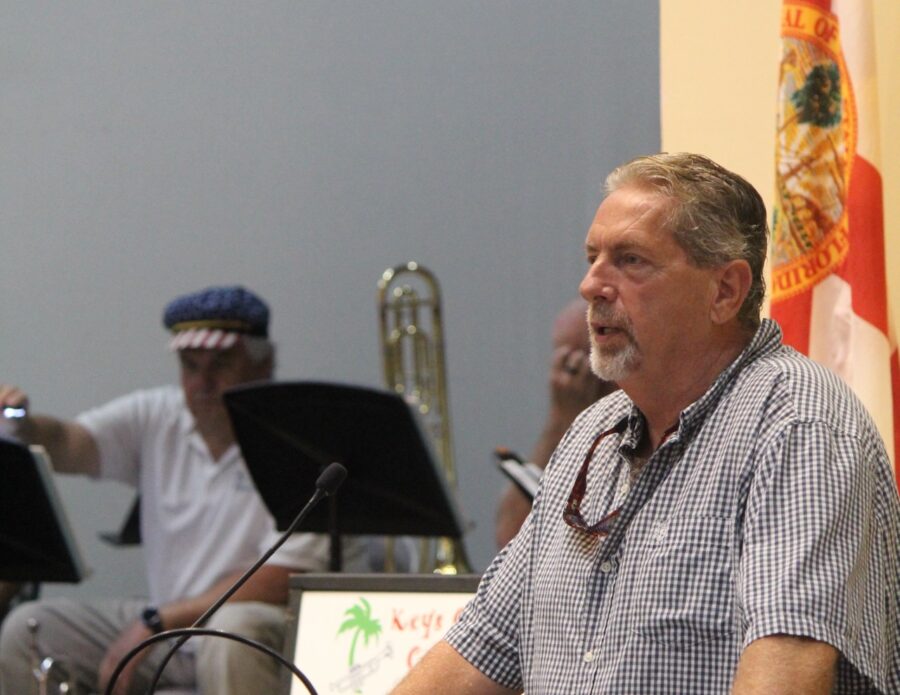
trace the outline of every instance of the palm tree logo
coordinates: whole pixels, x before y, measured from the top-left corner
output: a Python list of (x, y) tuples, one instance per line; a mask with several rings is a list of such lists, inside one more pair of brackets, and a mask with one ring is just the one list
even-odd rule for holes
[(337, 635), (349, 630), (354, 630), (348, 657), (348, 665), (352, 667), (355, 662), (355, 652), (359, 637), (363, 637), (364, 645), (368, 645), (369, 640), (373, 637), (377, 640), (382, 630), (380, 620), (371, 618), (371, 604), (364, 598), (360, 596), (360, 602), (345, 611), (344, 615), (348, 616), (338, 630)]

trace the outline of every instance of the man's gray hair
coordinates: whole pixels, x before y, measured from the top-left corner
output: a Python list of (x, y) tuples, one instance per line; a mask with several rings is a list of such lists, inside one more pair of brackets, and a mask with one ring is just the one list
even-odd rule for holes
[(743, 259), (749, 264), (752, 274), (751, 287), (737, 317), (747, 328), (755, 330), (759, 325), (761, 308), (765, 293), (764, 266), (767, 252), (768, 230), (765, 206), (757, 190), (743, 178), (701, 155), (685, 153), (663, 154), (637, 158), (618, 167), (606, 178), (606, 189), (608, 193), (627, 186), (633, 186), (655, 192), (674, 200), (667, 226), (692, 261), (700, 267), (716, 267), (733, 260)]

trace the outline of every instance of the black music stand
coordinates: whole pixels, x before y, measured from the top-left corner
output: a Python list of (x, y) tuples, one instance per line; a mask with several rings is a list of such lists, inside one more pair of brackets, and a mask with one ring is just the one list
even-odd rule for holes
[(348, 468), (347, 480), (328, 505), (316, 507), (298, 530), (332, 534), (332, 570), (339, 569), (340, 553), (337, 540), (340, 535), (407, 535), (461, 538), (463, 528), (452, 497), (413, 412), (402, 397), (389, 392), (354, 386), (312, 382), (250, 384), (227, 391), (224, 397), (248, 469), (279, 530), (286, 529), (315, 488), (315, 480), (324, 467), (335, 460)]
[(140, 545), (142, 541), (140, 527), (140, 495), (136, 494), (130, 508), (119, 529), (115, 531), (100, 532), (98, 535), (100, 539), (108, 543), (113, 546), (120, 547)]
[(87, 572), (56, 491), (48, 459), (42, 454), (14, 441), (0, 438), (0, 467), (4, 481), (0, 489), (0, 580), (19, 582), (79, 582), (86, 576)]

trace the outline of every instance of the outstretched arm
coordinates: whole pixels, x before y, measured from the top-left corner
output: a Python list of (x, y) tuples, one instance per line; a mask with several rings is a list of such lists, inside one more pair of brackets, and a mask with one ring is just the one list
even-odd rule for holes
[[(99, 473), (99, 451), (93, 437), (86, 428), (74, 421), (61, 420), (50, 416), (27, 414), (24, 418), (14, 420), (14, 434), (25, 443), (41, 445), (46, 449), (50, 456), (54, 469), (63, 473), (76, 473), (94, 475)], [(24, 391), (13, 385), (0, 385), (0, 408), (8, 406), (28, 409), (28, 398)]]
[(410, 672), (398, 686), (392, 691), (392, 695), (420, 695), (425, 692), (431, 695), (509, 695), (519, 692), (504, 687), (488, 678), (467, 661), (446, 642), (442, 641), (436, 644)]

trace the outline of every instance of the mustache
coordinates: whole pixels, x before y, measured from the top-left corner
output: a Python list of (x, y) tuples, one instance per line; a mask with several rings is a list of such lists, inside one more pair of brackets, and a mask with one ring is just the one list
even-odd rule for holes
[(589, 324), (597, 323), (621, 329), (631, 334), (631, 323), (629, 318), (624, 312), (616, 311), (616, 309), (608, 305), (592, 305), (587, 308), (587, 320)]

